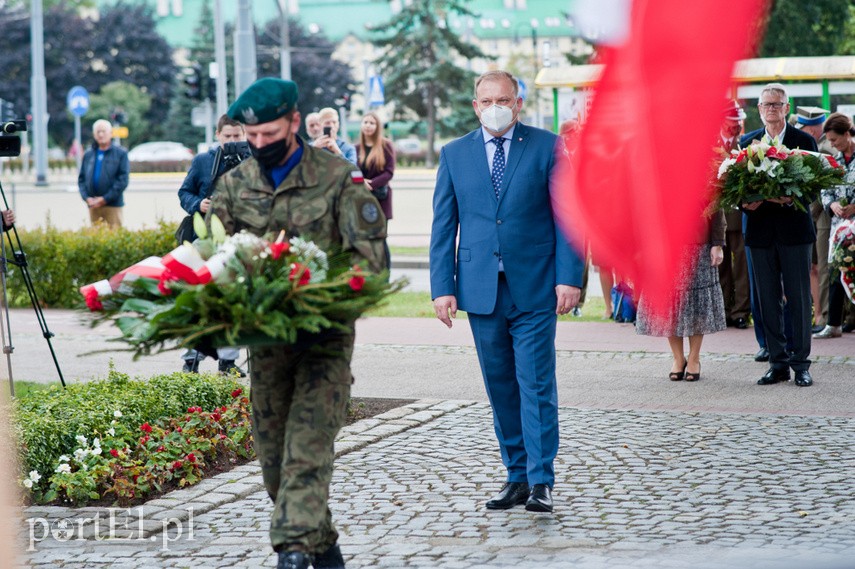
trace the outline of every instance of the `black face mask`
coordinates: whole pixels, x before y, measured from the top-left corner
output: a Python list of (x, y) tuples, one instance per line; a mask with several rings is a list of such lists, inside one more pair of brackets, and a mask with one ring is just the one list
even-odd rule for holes
[(262, 167), (269, 170), (281, 164), (290, 149), (290, 145), (287, 139), (281, 139), (259, 148), (250, 143), (249, 146), (252, 156), (257, 160)]

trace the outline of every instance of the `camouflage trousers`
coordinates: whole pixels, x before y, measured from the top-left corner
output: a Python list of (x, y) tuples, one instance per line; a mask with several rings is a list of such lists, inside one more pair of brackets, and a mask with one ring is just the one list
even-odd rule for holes
[(251, 364), (251, 397), (255, 447), (261, 466), (264, 485), (274, 504), (269, 535), (274, 549), (284, 551), (300, 551), (310, 554), (321, 553), (337, 542), (338, 534), (334, 527), (328, 504), (334, 457), (334, 439), (345, 421), (352, 380), (350, 364), (353, 349), (354, 335), (350, 333), (334, 335), (305, 350), (298, 350), (280, 346), (252, 348), (250, 352)]

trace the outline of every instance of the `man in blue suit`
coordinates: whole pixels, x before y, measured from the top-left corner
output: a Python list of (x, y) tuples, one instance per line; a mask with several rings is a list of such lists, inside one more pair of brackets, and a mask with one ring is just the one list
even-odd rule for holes
[(503, 490), (485, 505), (489, 509), (507, 509), (523, 503), (529, 511), (552, 512), (553, 462), (558, 450), (558, 420), (555, 349), (556, 315), (569, 313), (578, 303), (584, 265), (559, 230), (552, 215), (551, 194), (559, 162), (564, 156), (557, 135), (516, 122), (523, 104), (515, 77), (503, 71), (490, 71), (476, 79), (473, 108), (483, 127), (446, 145), (441, 152), (433, 205), (434, 212), (430, 250), (431, 293), (437, 318), (450, 327), (458, 309), (467, 311), (486, 388), (493, 409), (494, 425), (507, 475)]

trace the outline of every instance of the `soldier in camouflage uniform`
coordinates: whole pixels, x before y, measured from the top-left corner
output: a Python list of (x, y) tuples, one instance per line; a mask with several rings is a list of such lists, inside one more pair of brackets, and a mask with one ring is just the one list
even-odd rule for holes
[[(334, 439), (345, 420), (352, 379), (350, 364), (354, 339), (352, 326), (349, 332), (324, 333), (297, 345), (250, 348), (250, 359), (254, 439), (266, 489), (275, 503), (270, 532), (280, 569), (333, 568), (344, 567), (328, 505), (334, 455)], [(361, 263), (374, 272), (386, 269), (384, 251), (385, 219), (377, 201), (366, 189), (360, 172), (344, 159), (302, 143), (295, 133), (301, 116), (296, 109), (297, 91), (293, 82), (265, 77), (252, 84), (229, 109), (228, 116), (244, 123), (253, 156), (222, 176), (217, 184), (209, 213), (219, 216), (229, 234), (245, 230), (260, 236), (285, 229), (288, 235), (308, 238), (328, 252), (349, 251), (354, 263)]]

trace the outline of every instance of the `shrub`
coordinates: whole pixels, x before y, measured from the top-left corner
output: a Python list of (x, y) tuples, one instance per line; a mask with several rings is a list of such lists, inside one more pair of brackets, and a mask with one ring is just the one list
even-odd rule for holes
[(187, 172), (191, 162), (190, 160), (182, 161), (178, 161), (172, 160), (172, 161), (130, 162), (130, 173), (167, 172)]
[[(176, 246), (174, 225), (162, 221), (155, 228), (133, 231), (122, 228), (112, 229), (105, 225), (83, 228), (75, 231), (61, 230), (51, 226), (31, 231), (21, 231), (20, 236), (27, 259), (36, 294), (44, 307), (63, 308), (81, 307), (84, 302), (78, 291), (79, 287), (109, 277), (149, 256), (164, 254)], [(21, 307), (29, 305), (30, 301), (22, 278), (16, 274), (21, 270), (10, 263), (8, 285), (10, 305)]]
[(33, 491), (45, 491), (50, 477), (56, 470), (57, 462), (62, 455), (72, 456), (80, 447), (79, 437), (104, 437), (110, 428), (136, 434), (143, 423), (155, 424), (162, 418), (183, 417), (190, 406), (210, 410), (232, 403), (232, 393), (241, 388), (234, 379), (218, 376), (178, 373), (156, 376), (146, 381), (130, 380), (127, 375), (111, 370), (106, 380), (70, 385), (64, 389), (58, 386), (38, 392), (33, 397), (15, 400), (13, 407), (13, 422), (15, 427), (22, 471), (27, 472), (37, 471), (41, 481), (37, 481)]

